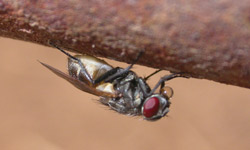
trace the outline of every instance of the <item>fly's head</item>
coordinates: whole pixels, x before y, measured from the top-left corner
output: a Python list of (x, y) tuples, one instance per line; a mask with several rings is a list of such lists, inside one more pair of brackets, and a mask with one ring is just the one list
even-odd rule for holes
[(142, 106), (141, 112), (145, 120), (154, 121), (155, 121), (165, 116), (169, 111), (170, 102), (169, 100), (172, 96), (173, 95), (173, 91), (172, 88), (168, 87), (164, 87), (160, 89), (160, 93), (159, 94), (155, 94), (151, 95), (145, 99), (145, 100)]

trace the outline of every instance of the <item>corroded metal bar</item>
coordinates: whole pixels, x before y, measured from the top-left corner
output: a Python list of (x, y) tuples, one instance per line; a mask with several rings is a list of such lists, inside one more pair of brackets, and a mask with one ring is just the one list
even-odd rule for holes
[(139, 1), (133, 0), (113, 0), (107, 1), (67, 0), (63, 1), (55, 0), (21, 0), (17, 1), (13, 0), (0, 0), (0, 35), (3, 36), (37, 43), (47, 45), (49, 40), (53, 40), (59, 46), (75, 52), (86, 53), (127, 62), (131, 62), (140, 51), (146, 51), (138, 63), (147, 66), (169, 70), (173, 72), (184, 72), (193, 77), (199, 78), (203, 78), (229, 84), (250, 88), (250, 0), (240, 0), (236, 1), (232, 0), (215, 1), (209, 0), (205, 1), (201, 0), (156, 0), (158, 1), (144, 0)]

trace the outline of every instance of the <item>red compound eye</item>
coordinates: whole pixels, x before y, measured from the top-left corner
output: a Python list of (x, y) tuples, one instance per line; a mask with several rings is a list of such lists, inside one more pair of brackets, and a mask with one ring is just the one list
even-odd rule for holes
[(157, 114), (159, 109), (160, 105), (159, 99), (157, 97), (153, 97), (149, 99), (144, 103), (143, 110), (143, 115), (147, 118), (149, 118)]

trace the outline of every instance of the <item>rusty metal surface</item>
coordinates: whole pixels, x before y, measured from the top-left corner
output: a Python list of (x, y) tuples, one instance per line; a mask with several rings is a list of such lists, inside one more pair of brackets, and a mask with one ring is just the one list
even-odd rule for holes
[(188, 1), (180, 0), (162, 0), (156, 1), (144, 0), (140, 1), (132, 0), (120, 0), (104, 1), (100, 0), (92, 1), (73, 0), (59, 1), (45, 0), (29, 1), (23, 0), (15, 1), (0, 0), (0, 35), (2, 36), (48, 45), (48, 40), (54, 40), (59, 46), (74, 51), (115, 59), (120, 61), (131, 62), (139, 51), (144, 50), (145, 52), (143, 56), (138, 63), (147, 66), (169, 70), (173, 72), (185, 72), (193, 77), (204, 78), (224, 83), (250, 88), (250, 0), (244, 0), (236, 1), (230, 0), (212, 1), (192, 0)]

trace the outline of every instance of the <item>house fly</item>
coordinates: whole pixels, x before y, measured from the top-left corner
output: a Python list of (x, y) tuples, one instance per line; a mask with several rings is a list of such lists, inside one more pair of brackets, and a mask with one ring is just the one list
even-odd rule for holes
[[(170, 103), (169, 99), (173, 96), (173, 91), (171, 87), (165, 86), (165, 82), (171, 79), (178, 77), (182, 77), (182, 74), (178, 74), (176, 73), (164, 76), (157, 82), (153, 89), (150, 88), (146, 82), (149, 78), (161, 70), (158, 70), (148, 76), (144, 78), (136, 76), (136, 73), (130, 70), (143, 53), (141, 51), (132, 64), (130, 64), (127, 68), (113, 67), (107, 63), (105, 61), (95, 57), (83, 54), (84, 55), (77, 55), (73, 56), (68, 53), (56, 45), (50, 42), (51, 45), (59, 50), (68, 56), (68, 74), (64, 73), (53, 67), (44, 63), (40, 62), (41, 64), (60, 77), (66, 80), (82, 91), (95, 95), (100, 97), (100, 102), (108, 106), (119, 113), (128, 115), (137, 116), (143, 116), (144, 120), (154, 121), (159, 119), (165, 116), (169, 111)], [(160, 87), (159, 93), (155, 93), (158, 87)]]

